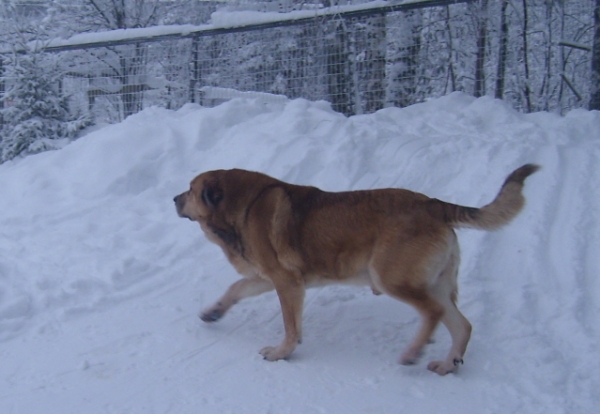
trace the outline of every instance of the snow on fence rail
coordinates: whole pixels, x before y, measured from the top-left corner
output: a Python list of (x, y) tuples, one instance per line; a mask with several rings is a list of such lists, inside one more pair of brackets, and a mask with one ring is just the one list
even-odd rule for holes
[[(373, 112), (386, 106), (405, 106), (457, 90), (477, 94), (493, 94), (499, 61), (492, 36), (480, 42), (482, 22), (478, 18), (478, 5), (469, 0), (424, 0), (395, 4), (383, 0), (364, 5), (285, 13), (262, 13), (214, 14), (212, 25), (158, 27), (79, 35), (65, 41), (55, 40), (45, 45), (44, 51), (59, 54), (64, 74), (60, 87), (63, 92), (69, 94), (71, 111), (90, 113), (96, 122), (116, 122), (148, 106), (156, 105), (176, 109), (189, 102), (211, 105), (225, 98), (214, 99), (216, 91), (228, 91), (227, 96), (249, 96), (239, 92), (258, 92), (295, 98), (330, 101), (334, 109), (347, 115)], [(589, 56), (569, 54), (571, 61), (552, 62), (559, 70), (552, 70), (542, 81), (545, 87), (538, 87), (533, 79), (523, 80), (520, 65), (523, 57), (513, 51), (505, 56), (506, 76), (502, 84), (502, 97), (521, 110), (563, 110), (584, 105), (589, 97), (567, 93), (572, 89), (589, 91)], [(11, 85), (9, 55), (0, 56), (5, 61), (4, 84)], [(570, 79), (571, 85), (563, 89), (564, 79)]]

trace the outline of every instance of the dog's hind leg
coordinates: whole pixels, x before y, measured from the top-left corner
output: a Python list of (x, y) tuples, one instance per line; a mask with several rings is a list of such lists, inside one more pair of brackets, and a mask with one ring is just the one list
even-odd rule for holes
[(433, 361), (428, 364), (428, 369), (441, 375), (445, 375), (449, 373), (457, 372), (459, 364), (463, 363), (463, 356), (466, 350), (468, 342), (470, 338), (471, 330), (471, 325), (458, 309), (453, 301), (449, 300), (443, 302), (444, 310), (444, 315), (441, 322), (448, 328), (452, 338), (452, 346), (445, 360), (443, 361)]
[(417, 363), (421, 355), (426, 344), (428, 344), (433, 333), (443, 315), (443, 307), (424, 289), (418, 289), (408, 286), (397, 288), (395, 297), (411, 305), (418, 311), (421, 316), (421, 324), (418, 332), (415, 338), (409, 347), (401, 356), (400, 363), (404, 365), (411, 365)]
[(443, 240), (448, 235), (438, 232), (430, 231), (421, 233), (414, 237), (398, 240), (396, 235), (392, 235), (387, 239), (382, 241), (380, 248), (376, 250), (377, 254), (372, 257), (369, 267), (372, 281), (376, 287), (391, 296), (414, 307), (420, 313), (421, 321), (417, 335), (400, 358), (400, 364), (411, 365), (417, 363), (426, 344), (430, 342), (432, 335), (444, 314), (444, 306), (431, 290), (431, 284), (444, 268), (449, 257), (447, 250), (448, 246)]
[(457, 295), (457, 277), (459, 257), (458, 254), (458, 245), (455, 244), (449, 261), (446, 267), (432, 288), (432, 293), (442, 305), (444, 309), (444, 314), (442, 318), (442, 322), (447, 328), (450, 333), (452, 340), (452, 346), (445, 360), (443, 361), (433, 361), (428, 364), (428, 369), (441, 375), (456, 372), (459, 366), (463, 361), (463, 356), (466, 350), (470, 337), (472, 328), (470, 323), (458, 309), (456, 305)]
[[(398, 265), (393, 273), (406, 273), (395, 278), (385, 274), (385, 268), (377, 272), (382, 277), (377, 277), (382, 290), (387, 294), (414, 307), (419, 313), (421, 317), (421, 324), (418, 332), (415, 338), (407, 349), (400, 358), (400, 363), (404, 365), (411, 365), (417, 363), (422, 353), (424, 346), (429, 342), (434, 331), (443, 315), (444, 311), (443, 307), (429, 292), (426, 283), (422, 282), (426, 278), (420, 278), (416, 269), (405, 267)], [(413, 277), (405, 278), (406, 274), (417, 277)], [(397, 263), (401, 263), (401, 259)]]
[(266, 280), (256, 277), (252, 278), (243, 278), (232, 284), (225, 293), (215, 304), (201, 312), (199, 316), (205, 322), (214, 322), (218, 320), (234, 305), (241, 300), (248, 297), (256, 296), (274, 289), (274, 285), (270, 282)]

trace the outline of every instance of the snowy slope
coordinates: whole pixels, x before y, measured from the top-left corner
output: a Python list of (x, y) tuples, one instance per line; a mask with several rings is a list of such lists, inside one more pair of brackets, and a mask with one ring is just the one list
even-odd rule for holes
[[(600, 113), (576, 110), (563, 117), (547, 113), (519, 114), (499, 101), (456, 94), (404, 109), (388, 108), (371, 115), (347, 118), (332, 111), (326, 103), (301, 100), (265, 104), (259, 100), (234, 100), (212, 109), (189, 105), (176, 112), (154, 107), (83, 137), (59, 151), (49, 152), (0, 165), (0, 413), (481, 413), (597, 413), (600, 378), (600, 224)], [(425, 370), (426, 362), (445, 355), (451, 338), (442, 327), (420, 364), (407, 368), (396, 361), (418, 326), (414, 309), (384, 296), (373, 296), (369, 289), (337, 286), (311, 290), (306, 297), (304, 339), (289, 361), (265, 362), (257, 352), (263, 346), (278, 343), (283, 333), (278, 301), (274, 292), (240, 303), (220, 322), (210, 326), (199, 321), (196, 312), (216, 299), (237, 276), (218, 248), (206, 241), (197, 225), (177, 217), (171, 201), (196, 174), (209, 169), (237, 167), (261, 171), (291, 182), (338, 190), (398, 186), (456, 203), (479, 206), (492, 200), (509, 171), (529, 161), (541, 164), (544, 168), (526, 181), (526, 210), (509, 226), (495, 233), (461, 230), (460, 307), (475, 328), (460, 374), (440, 377)]]

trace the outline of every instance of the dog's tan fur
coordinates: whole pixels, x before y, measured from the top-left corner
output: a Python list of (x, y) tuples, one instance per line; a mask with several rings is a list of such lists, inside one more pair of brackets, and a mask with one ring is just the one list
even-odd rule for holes
[(403, 189), (383, 189), (334, 193), (321, 191), (315, 187), (292, 185), (260, 173), (236, 169), (211, 171), (201, 174), (192, 181), (189, 190), (174, 198), (178, 215), (198, 222), (209, 240), (219, 245), (233, 265), (244, 277), (232, 285), (216, 303), (201, 313), (202, 321), (211, 322), (218, 320), (236, 303), (242, 299), (275, 289), (280, 300), (286, 335), (279, 346), (263, 348), (260, 352), (266, 359), (272, 361), (288, 357), (302, 338), (302, 311), (305, 288), (332, 283), (362, 283), (370, 286), (376, 294), (382, 292), (411, 305), (421, 314), (422, 322), (417, 336), (400, 358), (401, 364), (415, 364), (440, 320), (448, 329), (452, 338), (452, 346), (445, 360), (431, 362), (427, 368), (441, 375), (456, 371), (463, 358), (471, 332), (471, 325), (456, 307), (459, 249), (454, 227), (467, 227), (490, 230), (504, 226), (517, 215), (524, 205), (522, 190), (525, 178), (537, 170), (539, 166), (528, 164), (510, 174), (493, 202), (481, 208), (458, 206)]

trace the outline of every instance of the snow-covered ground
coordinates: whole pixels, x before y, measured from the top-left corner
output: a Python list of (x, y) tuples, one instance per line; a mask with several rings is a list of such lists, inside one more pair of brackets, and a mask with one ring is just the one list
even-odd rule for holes
[[(576, 110), (563, 117), (547, 113), (519, 114), (500, 101), (457, 94), (403, 109), (388, 108), (374, 114), (347, 118), (332, 111), (326, 103), (301, 100), (274, 102), (236, 99), (212, 109), (189, 105), (176, 112), (155, 107), (96, 131), (61, 149), (0, 165), (0, 413), (236, 413), (590, 413), (599, 411), (600, 350), (600, 113)], [(461, 309), (475, 327), (461, 372), (441, 378), (425, 369), (427, 361), (445, 355), (451, 338), (442, 327), (420, 364), (406, 368), (396, 362), (417, 328), (418, 318), (414, 309), (364, 288), (333, 286), (308, 291), (304, 314), (304, 340), (289, 361), (265, 362), (257, 350), (281, 340), (283, 330), (278, 300), (274, 292), (242, 302), (217, 324), (203, 324), (196, 315), (238, 277), (217, 247), (206, 240), (196, 224), (176, 217), (172, 201), (197, 173), (211, 169), (237, 167), (261, 171), (292, 183), (317, 185), (329, 191), (399, 186), (459, 204), (479, 206), (492, 200), (509, 171), (529, 161), (544, 167), (526, 181), (527, 207), (509, 227), (493, 233), (466, 230), (458, 232), (463, 254), (459, 283)]]

